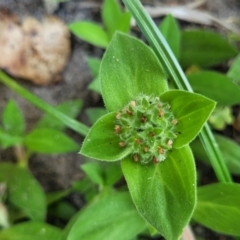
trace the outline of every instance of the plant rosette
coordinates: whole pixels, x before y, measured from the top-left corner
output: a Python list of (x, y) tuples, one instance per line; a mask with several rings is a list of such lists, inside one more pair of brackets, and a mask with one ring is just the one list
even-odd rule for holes
[(88, 157), (111, 162), (121, 160), (123, 173), (134, 203), (139, 213), (162, 235), (167, 239), (178, 239), (192, 215), (196, 201), (196, 173), (194, 161), (191, 151), (188, 145), (198, 134), (215, 107), (215, 102), (201, 95), (178, 90), (169, 90), (163, 70), (155, 54), (147, 45), (132, 37), (120, 33), (116, 33), (106, 51), (102, 60), (99, 75), (103, 99), (108, 112), (95, 123), (84, 140), (80, 153)]

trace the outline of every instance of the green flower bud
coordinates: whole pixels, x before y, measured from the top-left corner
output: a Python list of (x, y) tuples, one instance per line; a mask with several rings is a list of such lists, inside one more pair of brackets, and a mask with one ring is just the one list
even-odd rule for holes
[(141, 93), (135, 100), (131, 101), (120, 111), (116, 115), (116, 124), (114, 129), (114, 133), (119, 136), (119, 146), (131, 148), (133, 160), (144, 164), (151, 162), (158, 163), (165, 160), (169, 151), (171, 150), (177, 135), (176, 126), (177, 122), (171, 110), (171, 106), (167, 103), (161, 102), (159, 97), (148, 96)]

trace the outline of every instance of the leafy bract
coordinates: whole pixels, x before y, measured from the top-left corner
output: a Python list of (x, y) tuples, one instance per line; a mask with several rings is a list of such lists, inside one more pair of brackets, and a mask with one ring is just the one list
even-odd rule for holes
[(134, 100), (139, 93), (143, 93), (147, 95), (153, 95), (158, 96), (162, 93), (167, 90), (167, 85), (162, 68), (156, 56), (150, 48), (140, 41), (132, 37), (120, 33), (116, 33), (108, 47), (103, 58), (100, 70), (100, 83), (101, 85), (103, 98), (108, 111), (116, 111), (120, 110), (128, 103), (132, 100)]
[(129, 154), (129, 149), (126, 148), (124, 149), (118, 145), (120, 140), (119, 137), (114, 134), (115, 121), (115, 117), (116, 113), (112, 112), (105, 115), (98, 120), (91, 129), (85, 139), (82, 146), (80, 153), (88, 157), (94, 158), (100, 160), (111, 161), (115, 161), (120, 160), (128, 154)]
[(228, 183), (215, 183), (217, 184), (212, 184), (198, 188), (197, 194), (198, 196), (198, 200), (196, 208), (193, 217), (196, 221), (213, 230), (219, 232), (236, 236), (240, 236), (239, 220), (240, 218), (240, 184)]
[(194, 91), (214, 100), (215, 101), (219, 103), (217, 104), (224, 105), (233, 105), (240, 102), (240, 87), (236, 84), (228, 77), (220, 73), (219, 73), (212, 71), (199, 71), (199, 72), (188, 74), (188, 79)]
[(7, 229), (0, 231), (0, 239), (3, 240), (34, 240), (51, 240), (58, 240), (61, 235), (61, 230), (58, 228), (50, 225), (43, 222), (39, 222), (31, 221), (30, 222), (20, 223), (13, 226)]
[(2, 121), (3, 126), (5, 131), (10, 134), (12, 135), (19, 136), (23, 135), (23, 134), (25, 130), (25, 123), (21, 110), (20, 110), (15, 102), (16, 101), (10, 100), (7, 104), (3, 112)]
[(85, 22), (84, 21), (80, 22), (70, 23), (69, 28), (73, 34), (74, 34), (82, 39), (99, 47), (106, 48), (108, 45), (110, 40), (107, 34), (103, 28), (101, 26), (91, 22)]
[(158, 164), (153, 164), (143, 165), (136, 163), (129, 156), (122, 161), (122, 168), (131, 196), (136, 207), (140, 214), (162, 235), (167, 239), (178, 239), (182, 233), (183, 229), (190, 219), (195, 206), (196, 196), (196, 181), (194, 160), (190, 148), (187, 146), (180, 149), (173, 149), (172, 153), (168, 156), (166, 160)]
[(25, 136), (24, 142), (25, 146), (32, 152), (45, 153), (43, 154), (60, 153), (64, 153), (76, 151), (79, 147), (77, 143), (69, 137), (60, 131), (54, 129), (42, 128), (37, 128), (32, 131)]
[(179, 148), (187, 144), (193, 140), (197, 135), (200, 131), (213, 110), (215, 106), (215, 102), (201, 95), (184, 91), (176, 90), (172, 90), (166, 92), (161, 95), (161, 100), (166, 102), (170, 104), (173, 113), (178, 122), (177, 125), (178, 136), (174, 143), (174, 147)]
[(208, 67), (213, 66), (228, 60), (235, 56), (237, 54), (237, 50), (224, 39), (223, 37), (216, 33), (204, 30), (189, 30), (182, 32), (181, 45), (181, 52), (180, 61), (181, 65), (185, 68), (193, 65), (197, 65), (201, 67)]
[(67, 240), (97, 240), (95, 239), (107, 240), (111, 239), (118, 240), (123, 240), (130, 239), (134, 237), (139, 233), (145, 229), (146, 225), (145, 221), (139, 216), (136, 210), (128, 193), (123, 192), (109, 195), (99, 198), (79, 213), (68, 235)]
[[(56, 109), (72, 118), (76, 118), (77, 114), (79, 113), (82, 106), (82, 101), (77, 99), (73, 100), (66, 101), (56, 106)], [(59, 130), (63, 130), (65, 126), (65, 124), (61, 122), (61, 121), (49, 114), (45, 114), (36, 125), (35, 128), (49, 128)]]
[(20, 209), (32, 219), (35, 220), (44, 220), (46, 212), (46, 201), (45, 196), (43, 190), (37, 181), (28, 170), (13, 164), (3, 163), (0, 166), (0, 182), (5, 182), (7, 186), (8, 194), (8, 198), (9, 202)]
[(159, 26), (159, 28), (162, 34), (168, 43), (170, 47), (177, 59), (179, 58), (180, 51), (180, 47), (181, 35), (179, 28), (176, 21), (172, 15), (169, 15), (165, 17)]

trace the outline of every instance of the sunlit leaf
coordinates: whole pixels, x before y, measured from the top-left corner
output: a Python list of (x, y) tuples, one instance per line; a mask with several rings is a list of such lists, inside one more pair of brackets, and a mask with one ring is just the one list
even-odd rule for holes
[(215, 102), (201, 95), (184, 91), (176, 90), (168, 91), (161, 95), (161, 100), (166, 102), (170, 104), (171, 110), (173, 112), (174, 116), (177, 120), (177, 130), (178, 136), (174, 143), (174, 147), (178, 148), (183, 146), (187, 144), (193, 140), (201, 130), (214, 108), (215, 106)]
[(159, 26), (159, 28), (164, 37), (168, 43), (171, 49), (175, 55), (177, 59), (179, 58), (180, 48), (181, 35), (180, 30), (176, 21), (172, 15), (169, 15), (165, 17)]
[(158, 164), (151, 163), (146, 165), (144, 165), (134, 162), (129, 156), (122, 161), (122, 168), (131, 196), (136, 207), (140, 214), (162, 235), (167, 239), (179, 239), (184, 227), (186, 226), (192, 215), (195, 206), (196, 196), (196, 181), (194, 160), (190, 148), (187, 146), (180, 149), (174, 149), (166, 160)]
[(107, 47), (109, 43), (109, 39), (107, 34), (101, 26), (91, 22), (87, 22), (81, 21), (83, 22), (79, 22), (71, 23), (69, 26), (70, 31), (75, 35), (80, 38), (94, 45), (100, 47), (105, 48)]
[(163, 92), (167, 90), (167, 85), (161, 65), (152, 50), (140, 41), (132, 37), (117, 32), (114, 36), (110, 44), (105, 53), (100, 70), (100, 83), (101, 85), (103, 98), (108, 111), (116, 111), (120, 110), (128, 103), (132, 100), (134, 100), (139, 93), (144, 93), (148, 95), (153, 95), (158, 96)]
[(128, 193), (123, 192), (105, 196), (95, 201), (86, 208), (79, 213), (68, 235), (67, 240), (93, 240), (97, 239), (106, 240), (112, 239), (117, 240), (123, 240), (130, 239), (134, 237), (139, 233), (146, 227), (146, 223), (140, 216), (137, 212)]
[(100, 118), (94, 125), (86, 137), (83, 143), (81, 148), (80, 153), (88, 157), (93, 158), (100, 160), (111, 161), (116, 161), (121, 159), (129, 153), (129, 149), (125, 149), (119, 146), (119, 141), (120, 141), (119, 137), (114, 134), (115, 121), (115, 117), (116, 113), (112, 112)]

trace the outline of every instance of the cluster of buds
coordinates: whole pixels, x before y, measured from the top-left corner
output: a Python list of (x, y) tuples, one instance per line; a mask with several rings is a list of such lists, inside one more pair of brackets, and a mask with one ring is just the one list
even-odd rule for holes
[(114, 129), (114, 133), (119, 136), (119, 147), (127, 147), (131, 149), (133, 160), (145, 164), (152, 162), (157, 163), (166, 159), (168, 151), (171, 150), (174, 140), (177, 136), (176, 127), (177, 121), (174, 117), (169, 104), (161, 102), (159, 97), (148, 96), (140, 94), (135, 100), (131, 101), (120, 111), (116, 115), (116, 124)]

